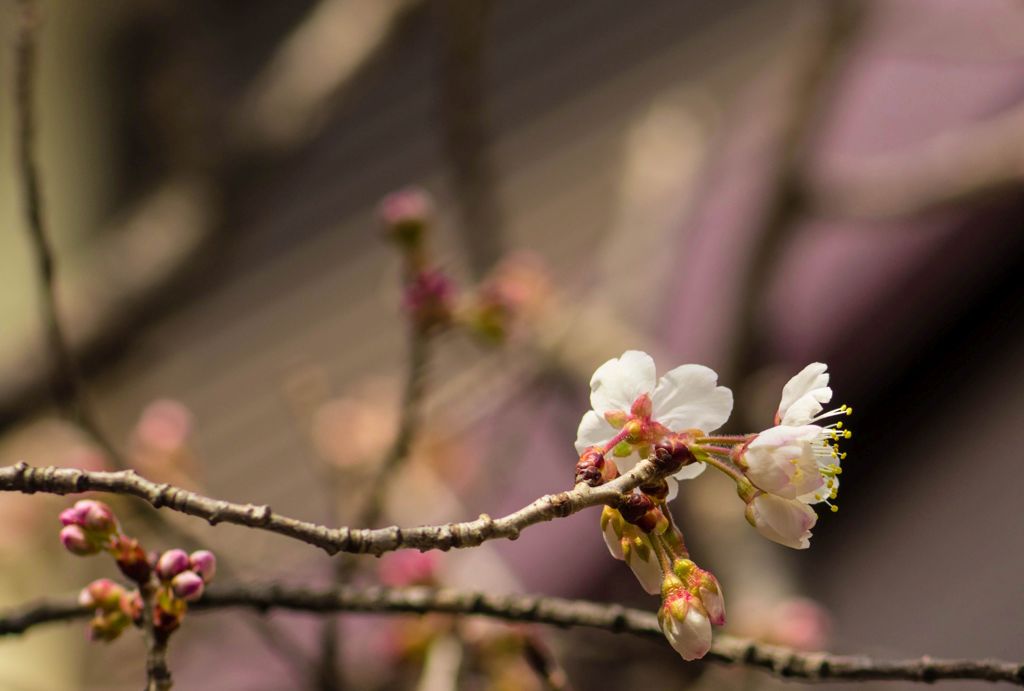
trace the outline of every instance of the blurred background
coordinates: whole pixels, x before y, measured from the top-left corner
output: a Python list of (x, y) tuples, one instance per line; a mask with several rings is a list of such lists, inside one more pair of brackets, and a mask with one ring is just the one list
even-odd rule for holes
[[(675, 509), (696, 561), (717, 574), (727, 596), (730, 632), (800, 647), (888, 657), (1024, 657), (1024, 524), (1017, 509), (1024, 473), (1018, 435), (1024, 416), (1024, 4), (1010, 0), (936, 1), (667, 0), (554, 3), (532, 0), (95, 0), (42, 2), (38, 135), (45, 200), (60, 263), (61, 308), (101, 424), (143, 475), (315, 521), (350, 522), (396, 430), (407, 358), (399, 257), (382, 239), (375, 210), (381, 196), (417, 184), (437, 200), (430, 240), (436, 260), (464, 290), (503, 279), (524, 295), (501, 338), (479, 338), (456, 328), (435, 339), (423, 431), (389, 492), (382, 524), (419, 524), (502, 514), (572, 482), (575, 433), (595, 366), (631, 347), (652, 352), (662, 372), (687, 361), (710, 365), (737, 395), (730, 433), (770, 426), (782, 383), (811, 360), (829, 362), (836, 398), (855, 407), (838, 514), (823, 513), (806, 553), (767, 543), (748, 527), (730, 481), (710, 474), (684, 487)], [(771, 689), (787, 685), (761, 673), (683, 662), (665, 645), (596, 632), (396, 618), (346, 617), (336, 644), (343, 685), (352, 689), (544, 688), (523, 660), (525, 647), (547, 648), (577, 688)], [(55, 407), (15, 159), (12, 98), (0, 105), (0, 445), (0, 461), (102, 468), (110, 460)], [(411, 562), (365, 559), (355, 582), (423, 580), (478, 590), (551, 594), (657, 608), (601, 543), (595, 510), (527, 531), (520, 540)], [(299, 615), (226, 613), (192, 616), (171, 644), (170, 663), (181, 689), (327, 689), (317, 674), (323, 623)], [(142, 644), (130, 635), (108, 646), (86, 643), (79, 623), (0, 640), (0, 689), (135, 689), (142, 672)], [(0, 606), (76, 589), (113, 566), (60, 552), (56, 516), (65, 498), (0, 496)], [(213, 546), (239, 578), (329, 584), (333, 562), (315, 550), (268, 534), (169, 515), (168, 519)], [(2, 73), (9, 84), (17, 13), (4, 3)], [(145, 538), (151, 550), (174, 546), (159, 532)]]

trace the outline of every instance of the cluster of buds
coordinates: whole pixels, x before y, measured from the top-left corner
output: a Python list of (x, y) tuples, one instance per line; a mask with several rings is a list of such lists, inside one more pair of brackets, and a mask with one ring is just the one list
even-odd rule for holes
[(82, 500), (59, 515), (63, 526), (60, 535), (61, 542), (67, 550), (82, 557), (105, 551), (111, 555), (122, 573), (135, 584), (135, 589), (129, 590), (107, 579), (95, 580), (80, 593), (80, 605), (96, 610), (87, 630), (92, 640), (112, 641), (131, 624), (140, 625), (144, 606), (142, 594), (152, 595), (154, 631), (164, 639), (179, 626), (189, 603), (198, 599), (216, 572), (216, 557), (205, 549), (189, 554), (180, 549), (171, 549), (158, 556), (147, 553), (138, 540), (123, 533), (119, 523), (108, 505), (94, 500)]
[(215, 556), (207, 550), (201, 550), (188, 554), (182, 549), (171, 549), (163, 553), (156, 561), (154, 574), (159, 583), (154, 600), (154, 628), (158, 635), (165, 637), (178, 628), (187, 610), (187, 603), (198, 600), (202, 595), (206, 584), (212, 580), (216, 570)]
[(498, 263), (486, 278), (476, 287), (461, 294), (453, 281), (435, 262), (428, 248), (429, 232), (433, 219), (433, 204), (429, 196), (420, 189), (408, 188), (384, 197), (379, 207), (379, 214), (386, 238), (396, 246), (402, 254), (404, 283), (403, 305), (415, 328), (423, 332), (459, 325), (488, 343), (499, 343), (505, 340), (519, 317), (538, 313), (551, 292), (550, 281), (539, 260), (531, 255), (521, 254), (513, 255)]
[(674, 523), (663, 500), (639, 490), (623, 497), (618, 508), (604, 507), (601, 518), (602, 534), (612, 556), (626, 562), (646, 592), (661, 595), (662, 605), (659, 611), (659, 623), (668, 640), (685, 660), (702, 658), (711, 647), (712, 625), (721, 626), (725, 623), (724, 599), (718, 581), (710, 572), (700, 568), (690, 559), (680, 532)]
[(115, 640), (129, 626), (141, 624), (143, 604), (138, 590), (129, 590), (109, 579), (104, 578), (93, 581), (80, 592), (78, 602), (84, 608), (94, 609), (94, 615), (88, 624), (87, 631), (90, 640), (107, 642)]
[(647, 592), (661, 594), (663, 602), (659, 617), (667, 638), (686, 660), (700, 657), (710, 649), (711, 625), (725, 622), (721, 589), (714, 577), (691, 562), (667, 506), (676, 493), (678, 481), (696, 478), (709, 465), (735, 480), (749, 522), (762, 536), (795, 549), (807, 548), (817, 517), (813, 504), (824, 503), (834, 511), (843, 457), (838, 443), (852, 435), (837, 418), (852, 414), (848, 405), (822, 412), (832, 396), (826, 364), (812, 362), (785, 385), (773, 426), (759, 433), (731, 435), (713, 433), (727, 421), (732, 409), (732, 391), (717, 384), (717, 373), (700, 365), (680, 365), (657, 380), (653, 359), (639, 351), (629, 351), (599, 367), (591, 381), (591, 409), (583, 416), (577, 434), (576, 482), (597, 486), (630, 469), (644, 457), (656, 463), (657, 479), (641, 486), (602, 512), (601, 530), (612, 556), (627, 563)]
[(484, 341), (490, 343), (503, 343), (517, 327), (540, 315), (552, 294), (551, 280), (541, 260), (535, 256), (524, 252), (508, 256), (500, 261), (463, 302), (460, 312), (460, 321), (474, 334)]
[(104, 503), (92, 500), (79, 500), (73, 507), (63, 510), (59, 517), (63, 527), (60, 533), (60, 539), (63, 546), (72, 553), (81, 556), (93, 555), (110, 548), (120, 531), (116, 518), (110, 508)]
[(455, 312), (457, 293), (454, 283), (441, 269), (434, 265), (428, 249), (428, 232), (433, 216), (433, 204), (429, 196), (420, 189), (408, 188), (389, 195), (380, 202), (378, 212), (386, 236), (402, 253), (404, 282), (403, 305), (410, 317), (415, 328), (424, 332), (449, 326), (452, 322)]

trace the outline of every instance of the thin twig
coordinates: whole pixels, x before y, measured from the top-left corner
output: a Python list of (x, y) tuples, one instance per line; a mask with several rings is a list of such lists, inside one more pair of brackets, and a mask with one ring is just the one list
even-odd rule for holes
[(57, 294), (57, 262), (48, 230), (35, 150), (35, 102), (34, 95), (39, 18), (36, 0), (18, 0), (19, 20), (15, 56), (15, 97), (17, 154), (23, 193), (29, 240), (35, 256), (45, 328), (52, 359), (52, 387), (55, 400), (66, 408), (68, 414), (104, 451), (119, 469), (127, 467), (111, 440), (104, 434), (88, 401), (77, 365), (61, 319)]
[[(425, 395), (431, 336), (429, 332), (412, 326), (410, 330), (407, 375), (399, 415), (399, 426), (392, 444), (370, 482), (366, 500), (356, 520), (357, 525), (371, 527), (377, 524), (384, 512), (387, 491), (397, 472), (409, 457), (420, 423), (423, 399)], [(318, 687), (323, 691), (332, 691), (343, 687), (343, 680), (338, 669), (339, 649), (341, 645), (341, 637), (337, 622), (329, 621), (322, 627), (320, 638), (320, 662), (317, 678)], [(347, 583), (358, 566), (358, 560), (350, 554), (335, 562), (334, 577), (337, 584)]]
[(621, 495), (658, 476), (658, 468), (654, 461), (646, 460), (615, 480), (596, 488), (580, 483), (571, 490), (543, 496), (515, 512), (496, 519), (484, 514), (474, 521), (410, 528), (390, 527), (377, 529), (333, 528), (276, 514), (266, 505), (241, 504), (215, 499), (166, 484), (159, 484), (146, 480), (133, 471), (102, 472), (49, 466), (37, 468), (22, 462), (0, 468), (0, 491), (41, 492), (57, 494), (68, 494), (92, 491), (135, 496), (158, 508), (163, 507), (205, 519), (212, 525), (225, 522), (273, 532), (313, 545), (332, 555), (339, 552), (380, 554), (405, 548), (426, 550), (474, 547), (492, 539), (516, 539), (522, 530), (535, 524), (571, 515), (589, 507), (616, 503)]
[[(276, 608), (318, 614), (345, 612), (422, 614), (436, 612), (458, 615), (479, 615), (507, 621), (539, 623), (565, 627), (584, 627), (663, 640), (655, 614), (618, 605), (531, 595), (500, 595), (419, 587), (397, 589), (344, 587), (320, 590), (274, 584), (221, 585), (211, 587), (193, 608), (210, 610), (243, 606), (263, 613)], [(878, 660), (861, 656), (845, 656), (822, 652), (810, 653), (718, 634), (706, 659), (717, 662), (752, 667), (783, 677), (808, 680), (899, 680), (925, 682), (968, 679), (1024, 685), (1024, 663), (994, 660), (934, 659), (926, 656), (907, 660)], [(0, 635), (19, 634), (38, 624), (84, 618), (90, 614), (68, 597), (53, 601), (43, 601), (0, 614)]]
[[(112, 465), (121, 471), (130, 468), (128, 460), (104, 431), (92, 407), (61, 317), (57, 295), (58, 263), (49, 235), (35, 147), (35, 93), (38, 44), (39, 8), (36, 0), (18, 0), (19, 19), (15, 55), (15, 98), (17, 155), (25, 203), (28, 235), (36, 263), (45, 328), (52, 359), (52, 385), (55, 401), (66, 408), (67, 414), (94, 443), (101, 448)], [(199, 540), (154, 512), (140, 512), (140, 518), (156, 531), (163, 532), (180, 546), (193, 551), (207, 547)], [(282, 637), (263, 622), (256, 622), (254, 627), (265, 640), (277, 644), (271, 646), (274, 650), (284, 649)], [(221, 572), (228, 572), (230, 566), (222, 559)]]
[(530, 667), (549, 691), (572, 691), (572, 687), (565, 671), (543, 640), (536, 636), (528, 633), (522, 636), (523, 648), (523, 656)]
[(139, 590), (143, 605), (142, 609), (143, 619), (143, 636), (146, 647), (146, 670), (147, 680), (146, 691), (168, 691), (173, 687), (172, 677), (166, 661), (166, 652), (167, 644), (166, 637), (158, 633), (155, 628), (154, 611), (156, 588), (151, 576), (150, 581), (141, 585)]

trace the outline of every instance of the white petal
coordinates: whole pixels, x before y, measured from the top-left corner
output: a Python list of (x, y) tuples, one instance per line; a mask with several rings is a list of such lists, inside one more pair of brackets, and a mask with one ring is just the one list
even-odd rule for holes
[(717, 374), (711, 369), (700, 365), (686, 364), (667, 372), (659, 381), (652, 397), (654, 419), (674, 431), (696, 428), (709, 433), (719, 428), (727, 421), (733, 406), (732, 392), (727, 387), (717, 386)]
[(724, 598), (720, 585), (718, 585), (717, 592), (704, 588), (700, 588), (699, 592), (699, 596), (704, 607), (712, 624), (719, 626), (723, 626), (726, 620)]
[(602, 521), (603, 525), (602, 535), (606, 545), (611, 555), (618, 560), (624, 560), (624, 554), (622, 546), (621, 537), (616, 531), (613, 521)]
[(591, 380), (591, 403), (593, 410), (602, 415), (611, 410), (628, 411), (636, 398), (645, 393), (651, 393), (655, 385), (656, 374), (654, 361), (648, 354), (641, 351), (630, 350), (625, 352), (621, 357), (608, 360), (596, 370)]
[(747, 476), (760, 489), (790, 499), (818, 490), (825, 482), (819, 470), (819, 464), (814, 452), (813, 442), (821, 435), (821, 428), (814, 426), (795, 427), (777, 426), (759, 434), (748, 446), (743, 455), (743, 462), (747, 467)]
[(663, 632), (671, 645), (686, 661), (702, 658), (710, 649), (712, 633), (710, 621), (696, 607), (690, 606), (681, 622), (671, 617), (665, 617), (663, 621)]
[(578, 453), (582, 453), (588, 447), (602, 445), (615, 436), (616, 431), (604, 418), (593, 411), (588, 411), (584, 415), (578, 428), (575, 446)]
[(781, 414), (780, 421), (783, 425), (796, 426), (806, 425), (812, 422), (817, 415), (824, 409), (822, 404), (831, 400), (832, 391), (828, 386), (814, 390), (797, 399), (794, 403)]
[[(816, 362), (808, 365), (796, 375), (790, 379), (784, 387), (777, 415), (777, 420), (790, 425), (805, 424), (821, 410), (820, 406), (811, 416), (804, 419), (795, 417), (786, 422), (787, 412), (801, 399), (809, 395), (811, 400), (820, 403), (828, 402), (831, 398), (832, 392), (828, 387), (829, 377), (826, 364)], [(801, 404), (805, 410), (809, 408), (809, 403)]]
[(751, 514), (754, 520), (756, 528), (761, 535), (780, 544), (796, 549), (805, 549), (809, 547), (811, 531), (818, 517), (812, 508), (798, 501), (786, 499), (770, 494), (764, 494), (757, 497), (750, 506)]
[(693, 479), (702, 474), (706, 468), (706, 463), (700, 462), (696, 462), (687, 465), (682, 468), (676, 473), (672, 477), (677, 480), (682, 481)]
[(664, 576), (657, 558), (653, 551), (649, 553), (647, 560), (641, 559), (638, 554), (634, 551), (626, 561), (643, 588), (649, 594), (660, 594)]

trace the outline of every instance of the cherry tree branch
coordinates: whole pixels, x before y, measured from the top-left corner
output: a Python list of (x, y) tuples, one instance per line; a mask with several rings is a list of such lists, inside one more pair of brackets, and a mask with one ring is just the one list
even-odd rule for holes
[[(262, 612), (278, 609), (315, 614), (331, 614), (341, 612), (425, 614), (436, 612), (457, 615), (479, 615), (507, 621), (538, 623), (564, 627), (583, 627), (664, 640), (654, 613), (611, 604), (529, 595), (501, 595), (419, 587), (397, 589), (344, 587), (320, 590), (276, 584), (213, 585), (193, 608), (206, 611), (238, 606)], [(785, 678), (821, 681), (903, 680), (929, 683), (945, 680), (975, 680), (1012, 683), (1024, 687), (1024, 663), (992, 660), (914, 658), (905, 660), (878, 660), (862, 656), (850, 656), (819, 652), (809, 653), (725, 635), (717, 635), (707, 658), (716, 662), (757, 668)], [(87, 618), (90, 613), (68, 597), (34, 603), (0, 614), (0, 635), (20, 634), (39, 624)]]
[(105, 472), (56, 467), (33, 467), (24, 462), (0, 468), (0, 491), (41, 492), (62, 495), (92, 491), (135, 496), (158, 508), (163, 507), (205, 519), (212, 525), (223, 522), (274, 532), (319, 547), (332, 556), (338, 552), (379, 554), (406, 548), (426, 550), (474, 547), (493, 539), (516, 539), (522, 530), (535, 524), (571, 515), (589, 507), (616, 503), (620, 496), (657, 476), (659, 468), (652, 460), (644, 460), (630, 471), (603, 486), (591, 487), (582, 483), (570, 490), (543, 496), (517, 511), (496, 519), (484, 514), (474, 521), (408, 528), (395, 526), (377, 529), (334, 528), (277, 514), (267, 505), (239, 504), (213, 498), (166, 484), (158, 484), (145, 479), (132, 470)]

